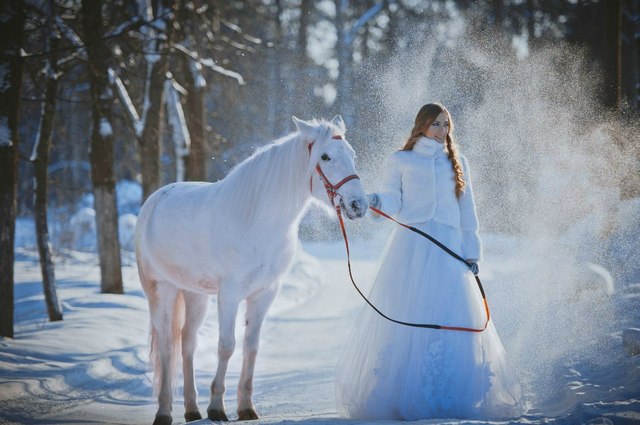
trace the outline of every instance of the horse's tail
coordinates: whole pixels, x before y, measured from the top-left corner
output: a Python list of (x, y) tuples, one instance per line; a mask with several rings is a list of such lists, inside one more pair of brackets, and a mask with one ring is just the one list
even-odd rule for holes
[[(172, 319), (171, 323), (170, 336), (171, 345), (169, 355), (169, 374), (171, 378), (172, 386), (175, 387), (176, 379), (173, 379), (180, 363), (181, 355), (182, 329), (185, 322), (185, 302), (182, 290), (179, 290), (174, 301)], [(158, 343), (158, 330), (151, 323), (150, 340), (150, 361), (153, 371), (153, 381), (154, 395), (157, 396), (160, 388), (160, 384), (162, 377), (162, 367)]]

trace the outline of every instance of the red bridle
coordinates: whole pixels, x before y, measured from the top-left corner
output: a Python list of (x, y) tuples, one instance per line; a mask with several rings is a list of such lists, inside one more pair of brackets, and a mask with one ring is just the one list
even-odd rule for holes
[[(336, 206), (334, 200), (337, 195), (337, 190), (343, 185), (347, 182), (354, 179), (359, 179), (359, 176), (357, 174), (353, 174), (346, 177), (336, 184), (331, 184), (331, 183), (323, 172), (319, 164), (316, 164), (316, 171), (323, 183), (329, 199), (334, 207), (339, 208), (339, 206)], [(331, 138), (337, 140), (341, 140), (344, 138), (340, 135), (336, 135)], [(309, 152), (310, 156), (312, 147), (315, 142), (311, 142), (308, 146)], [(310, 178), (310, 190), (313, 191), (312, 181), (313, 175)]]

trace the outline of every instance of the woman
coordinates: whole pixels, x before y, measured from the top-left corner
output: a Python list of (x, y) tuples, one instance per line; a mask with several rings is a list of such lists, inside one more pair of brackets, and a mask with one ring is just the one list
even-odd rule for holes
[[(505, 353), (492, 321), (482, 333), (414, 328), (391, 323), (366, 306), (357, 320), (339, 364), (336, 392), (339, 412), (348, 417), (371, 419), (478, 418), (502, 418), (518, 416), (524, 408), (520, 386), (505, 358)], [(426, 104), (418, 112), (411, 134), (402, 150), (394, 153), (389, 159), (381, 192), (369, 195), (371, 205), (431, 235), (472, 263), (473, 272), (477, 273), (477, 262), (481, 260), (481, 245), (467, 159), (458, 152), (452, 135), (453, 125), (449, 112), (441, 104)], [(383, 313), (399, 321), (482, 328), (486, 320), (483, 302), (473, 275), (466, 266), (420, 235), (398, 225), (392, 234), (369, 298)], [(373, 215), (373, 220), (381, 220), (380, 215)]]

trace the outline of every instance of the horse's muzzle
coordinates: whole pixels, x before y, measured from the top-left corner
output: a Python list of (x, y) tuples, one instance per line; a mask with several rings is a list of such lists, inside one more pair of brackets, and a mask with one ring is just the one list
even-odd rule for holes
[(368, 208), (368, 201), (363, 198), (352, 198), (345, 203), (343, 198), (341, 198), (340, 201), (341, 208), (349, 219), (354, 219), (363, 217), (366, 213)]

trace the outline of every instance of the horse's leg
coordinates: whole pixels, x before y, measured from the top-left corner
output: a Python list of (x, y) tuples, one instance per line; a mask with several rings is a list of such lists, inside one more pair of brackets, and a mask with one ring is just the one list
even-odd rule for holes
[(155, 380), (159, 383), (158, 400), (159, 405), (153, 425), (166, 425), (172, 423), (172, 386), (173, 360), (174, 344), (173, 325), (175, 301), (178, 295), (178, 289), (169, 283), (157, 281), (155, 302), (150, 303), (150, 312), (155, 341), (152, 341), (152, 361), (154, 365)]
[(197, 389), (195, 383), (195, 376), (193, 364), (194, 353), (197, 347), (197, 332), (202, 323), (207, 311), (209, 297), (206, 295), (185, 291), (183, 291), (185, 302), (185, 322), (182, 332), (182, 351), (183, 365), (185, 418), (187, 422), (201, 419), (197, 404)]
[(239, 420), (253, 420), (258, 418), (252, 399), (253, 389), (253, 378), (255, 365), (259, 344), (260, 332), (266, 313), (277, 293), (277, 287), (272, 290), (262, 292), (257, 296), (247, 298), (246, 326), (243, 349), (243, 363), (238, 386), (238, 410)]
[(224, 397), (226, 389), (225, 384), (225, 378), (229, 360), (233, 353), (235, 348), (235, 329), (236, 319), (240, 297), (234, 292), (237, 287), (236, 282), (228, 281), (222, 285), (218, 295), (218, 313), (219, 329), (218, 352), (218, 364), (216, 374), (211, 386), (211, 391), (210, 402), (207, 409), (208, 419), (215, 421), (228, 421), (225, 411), (224, 401)]

